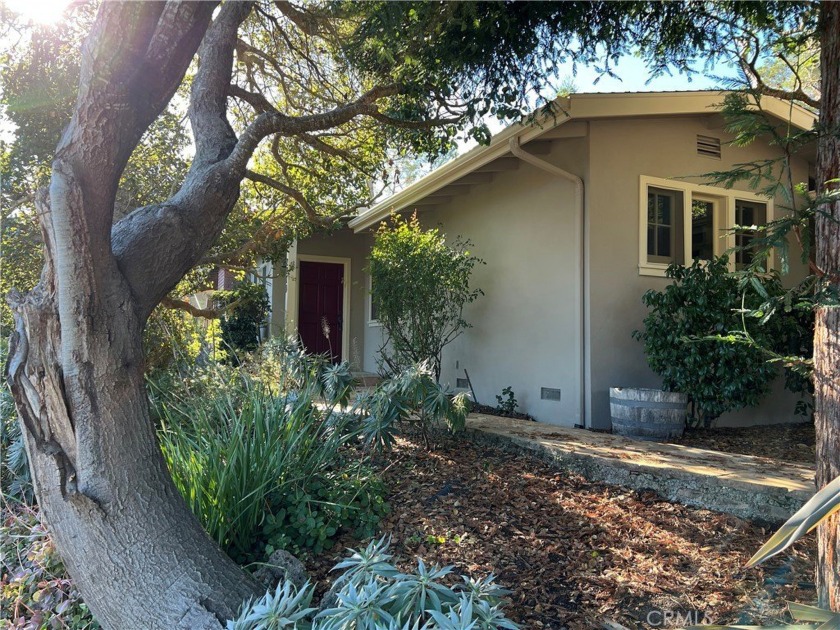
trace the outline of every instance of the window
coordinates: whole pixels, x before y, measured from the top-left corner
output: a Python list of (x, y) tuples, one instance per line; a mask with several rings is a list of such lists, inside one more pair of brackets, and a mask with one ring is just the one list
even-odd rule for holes
[(650, 187), (647, 193), (647, 257), (649, 262), (670, 263), (676, 260), (678, 234), (681, 230), (681, 221), (677, 221), (682, 215), (682, 194), (677, 191)]
[[(708, 260), (739, 247), (746, 248), (729, 256), (733, 269), (744, 267), (752, 261), (753, 253), (749, 248), (757, 227), (772, 219), (772, 202), (751, 193), (658, 178), (642, 176), (640, 180), (640, 235), (639, 268), (641, 274), (663, 276), (669, 264), (689, 264), (694, 260)], [(735, 225), (745, 229), (734, 230)]]
[(720, 237), (716, 232), (717, 215), (716, 210), (717, 203), (713, 200), (692, 196), (691, 207), (691, 260), (710, 260), (714, 257), (717, 243)]
[(749, 265), (754, 260), (754, 250), (749, 246), (755, 237), (756, 230), (748, 228), (764, 225), (767, 221), (767, 206), (763, 203), (740, 200), (735, 201), (735, 225), (746, 229), (740, 229), (735, 232), (735, 244), (736, 248), (735, 255), (736, 269), (742, 269)]

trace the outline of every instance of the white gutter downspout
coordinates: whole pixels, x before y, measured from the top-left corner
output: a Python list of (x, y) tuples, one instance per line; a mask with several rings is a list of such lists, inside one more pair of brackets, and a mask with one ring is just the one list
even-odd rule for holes
[[(584, 183), (580, 177), (523, 150), (520, 144), (520, 138), (517, 136), (509, 140), (510, 151), (515, 157), (544, 171), (560, 177), (574, 184), (575, 188), (576, 231), (580, 241), (580, 265), (579, 292), (578, 299), (580, 307), (581, 326), (579, 347), (580, 357), (580, 403), (581, 425), (587, 429), (586, 410), (587, 375), (586, 366), (586, 335), (587, 331), (586, 318), (587, 275), (586, 270), (586, 247), (587, 241), (584, 199)], [(556, 126), (570, 119), (566, 118)]]

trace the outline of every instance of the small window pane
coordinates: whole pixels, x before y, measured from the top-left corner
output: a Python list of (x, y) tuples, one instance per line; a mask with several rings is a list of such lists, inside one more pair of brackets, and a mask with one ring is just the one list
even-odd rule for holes
[(682, 226), (682, 215), (683, 193), (679, 191), (649, 187), (647, 191), (647, 224), (646, 228), (647, 244), (647, 260), (651, 262), (667, 264), (673, 262), (682, 263), (683, 257), (681, 253), (683, 247)]
[(661, 225), (671, 225), (671, 204), (672, 198), (669, 196), (664, 196), (660, 195), (658, 198), (658, 218), (657, 222)]
[(694, 199), (692, 202), (692, 231), (691, 254), (693, 259), (698, 260), (711, 260), (714, 255), (714, 203), (711, 201)]
[(671, 228), (666, 226), (659, 226), (657, 229), (657, 254), (660, 256), (671, 257)]
[[(735, 219), (736, 224), (740, 226), (761, 226), (767, 223), (767, 209), (766, 204), (741, 200), (736, 200)], [(736, 231), (735, 238), (736, 251), (735, 256), (736, 269), (742, 269), (752, 263), (754, 258), (754, 251), (751, 246), (756, 234), (754, 230), (745, 229)]]

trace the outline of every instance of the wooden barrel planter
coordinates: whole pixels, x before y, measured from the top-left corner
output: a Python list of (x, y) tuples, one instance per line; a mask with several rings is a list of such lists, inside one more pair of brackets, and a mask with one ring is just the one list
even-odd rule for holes
[(658, 441), (681, 436), (684, 430), (687, 405), (687, 394), (668, 392), (656, 389), (632, 388), (610, 388), (610, 402), (612, 426), (612, 433), (632, 438), (651, 441)]

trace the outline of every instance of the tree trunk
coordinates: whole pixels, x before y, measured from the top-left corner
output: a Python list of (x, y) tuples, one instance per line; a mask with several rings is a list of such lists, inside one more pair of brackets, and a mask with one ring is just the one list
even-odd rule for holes
[(73, 359), (77, 370), (70, 373), (61, 367), (62, 334), (69, 322), (59, 320), (52, 281), (45, 283), (16, 306), (18, 319), (10, 350), (10, 375), (24, 428), (27, 451), (41, 511), (70, 574), (96, 618), (105, 628), (220, 628), (220, 621), (234, 617), (243, 601), (258, 592), (257, 584), (245, 575), (206, 534), (173, 485), (161, 453), (150, 418), (144, 384), (140, 321), (132, 315), (131, 296), (114, 294), (106, 306), (94, 298), (88, 308), (75, 313), (69, 325), (86, 331), (80, 345), (86, 353)]
[[(238, 30), (251, 13), (252, 2), (170, 2), (103, 2), (83, 49), (78, 96), (72, 118), (57, 147), (49, 190), (40, 194), (37, 202), (47, 260), (38, 287), (26, 296), (10, 296), (17, 326), (10, 344), (8, 377), (20, 417), (39, 505), (73, 580), (101, 625), (118, 630), (141, 628), (219, 628), (221, 620), (233, 617), (245, 600), (262, 590), (204, 532), (174, 487), (161, 453), (150, 417), (144, 382), (142, 332), (149, 315), (218, 238), (237, 200), (248, 162), (261, 141), (272, 134), (291, 136), (333, 129), (359, 116), (377, 114), (376, 101), (399, 92), (397, 84), (378, 85), (334, 109), (303, 116), (288, 116), (257, 98), (256, 115), (237, 138), (226, 116)], [(119, 181), (131, 153), (180, 85), (197, 50), (200, 62), (191, 86), (189, 116), (195, 140), (195, 157), (181, 188), (165, 202), (136, 209), (114, 224), (114, 207)]]
[[(821, 488), (840, 474), (840, 308), (823, 307), (818, 309), (816, 315), (814, 347), (816, 448), (817, 466), (817, 487)], [(816, 177), (823, 191), (837, 189), (837, 183), (832, 181), (840, 177), (840, 101), (840, 3), (823, 1), (821, 5), (820, 29), (821, 37), (821, 98), (820, 121), (821, 128)], [(818, 528), (817, 579), (820, 605), (840, 612), (840, 514), (835, 514)], [(840, 287), (840, 203), (836, 201), (818, 208), (816, 219), (817, 265), (826, 272), (834, 289)]]
[[(86, 603), (102, 626), (119, 630), (146, 628), (220, 629), (223, 620), (234, 617), (244, 600), (263, 590), (211, 541), (174, 487), (156, 438), (145, 389), (142, 332), (149, 314), (220, 233), (226, 217), (237, 200), (244, 166), (232, 169), (223, 162), (236, 142), (225, 116), (225, 98), (238, 26), (251, 10), (248, 3), (226, 3), (211, 25), (215, 3), (102, 3), (94, 29), (85, 44), (77, 105), (56, 151), (49, 192), (40, 193), (36, 202), (44, 239), (46, 263), (38, 287), (26, 296), (10, 296), (17, 326), (10, 343), (8, 377), (20, 417), (38, 502), (57, 548)], [(117, 186), (126, 162), (146, 129), (168, 103), (205, 35), (201, 67), (196, 75), (191, 105), (197, 149), (193, 166), (180, 191), (161, 205), (139, 209), (112, 226)]]

